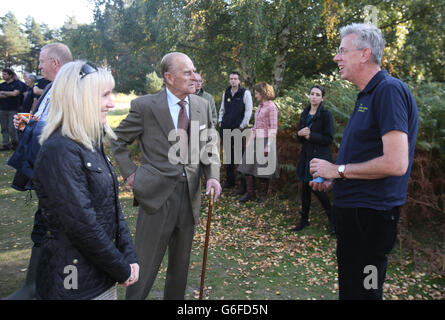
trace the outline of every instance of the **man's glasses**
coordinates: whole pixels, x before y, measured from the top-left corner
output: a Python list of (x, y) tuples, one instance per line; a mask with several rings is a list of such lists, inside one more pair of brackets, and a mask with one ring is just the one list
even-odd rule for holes
[(82, 79), (89, 74), (93, 73), (98, 71), (98, 68), (93, 64), (89, 62), (86, 62), (82, 67), (79, 73), (80, 80), (81, 79)]
[(342, 48), (338, 48), (336, 51), (337, 56), (339, 54), (343, 57), (347, 52), (354, 51), (359, 51), (365, 49), (363, 48), (347, 49)]
[(48, 57), (50, 58), (43, 59), (39, 59), (39, 64), (42, 64), (46, 61), (50, 61), (55, 59), (52, 57)]

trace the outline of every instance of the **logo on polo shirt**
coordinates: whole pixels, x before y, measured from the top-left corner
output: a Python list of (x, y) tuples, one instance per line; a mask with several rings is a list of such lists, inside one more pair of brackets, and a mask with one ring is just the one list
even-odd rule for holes
[(358, 108), (358, 112), (362, 112), (363, 113), (367, 111), (368, 109), (368, 107), (363, 105), (364, 104), (360, 104)]

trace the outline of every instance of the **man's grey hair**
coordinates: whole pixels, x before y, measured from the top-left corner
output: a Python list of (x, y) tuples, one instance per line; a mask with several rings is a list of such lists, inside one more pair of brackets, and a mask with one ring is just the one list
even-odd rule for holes
[(30, 73), (26, 72), (25, 75), (35, 83), (38, 79), (37, 80), (37, 76), (32, 73)]
[(373, 63), (374, 63), (380, 66), (381, 62), (386, 41), (380, 30), (374, 25), (366, 23), (354, 23), (349, 25), (345, 26), (340, 29), (340, 34), (342, 39), (346, 36), (350, 34), (357, 34), (357, 36), (353, 43), (358, 48), (371, 48), (371, 56)]
[(63, 65), (74, 60), (73, 59), (70, 49), (65, 44), (54, 42), (56, 43), (51, 43), (46, 45), (42, 47), (41, 51), (46, 50), (48, 51), (48, 57), (55, 59), (56, 59), (61, 63), (59, 64)]
[(189, 57), (185, 54), (180, 52), (172, 52), (165, 55), (164, 56), (161, 61), (161, 78), (164, 79), (164, 74), (167, 72), (172, 72), (173, 68), (174, 70), (175, 63), (174, 63), (176, 58), (180, 56), (182, 56)]

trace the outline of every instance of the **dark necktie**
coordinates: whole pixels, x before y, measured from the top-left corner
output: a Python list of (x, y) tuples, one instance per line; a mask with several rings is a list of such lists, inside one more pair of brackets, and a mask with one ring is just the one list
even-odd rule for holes
[(188, 134), (190, 121), (187, 114), (186, 105), (186, 101), (182, 100), (178, 102), (178, 104), (181, 108), (178, 119), (178, 129), (183, 129), (179, 131), (181, 157), (185, 160), (188, 158)]
[(178, 102), (178, 104), (181, 108), (178, 119), (178, 129), (182, 129), (186, 131), (188, 134), (189, 125), (190, 121), (187, 114), (186, 105), (186, 101), (182, 100)]

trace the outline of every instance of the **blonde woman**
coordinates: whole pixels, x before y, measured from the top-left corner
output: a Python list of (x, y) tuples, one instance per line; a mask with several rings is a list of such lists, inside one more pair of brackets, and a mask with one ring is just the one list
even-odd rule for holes
[(40, 140), (42, 146), (34, 169), (34, 183), (48, 231), (42, 241), (40, 258), (37, 273), (37, 299), (116, 299), (116, 282), (128, 287), (138, 280), (139, 267), (128, 227), (124, 219), (118, 197), (118, 186), (115, 172), (103, 149), (104, 135), (116, 138), (106, 121), (107, 111), (115, 106), (110, 96), (115, 82), (110, 73), (87, 62), (77, 61), (65, 64), (57, 74), (52, 89), (50, 110)]

